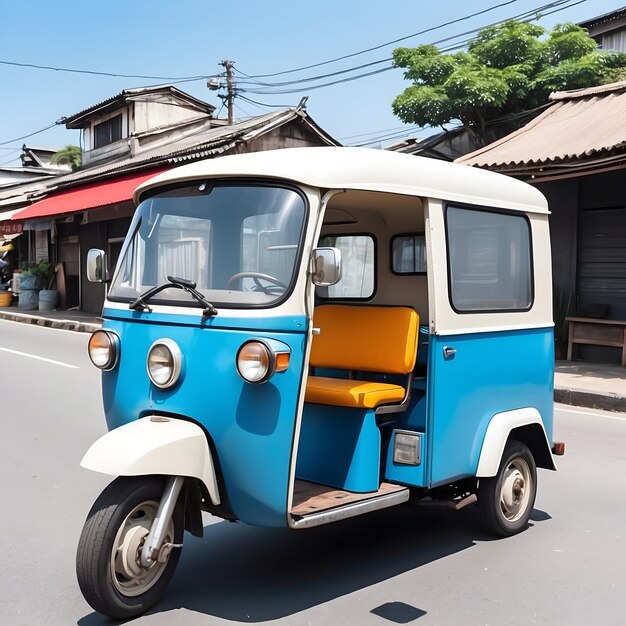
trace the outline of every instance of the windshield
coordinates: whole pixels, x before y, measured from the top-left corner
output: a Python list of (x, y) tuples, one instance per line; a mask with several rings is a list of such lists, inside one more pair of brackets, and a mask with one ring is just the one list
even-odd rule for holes
[[(223, 184), (199, 183), (191, 186), (169, 190), (143, 201), (138, 208), (109, 293), (111, 300), (133, 300), (150, 288), (165, 284), (171, 276), (195, 282), (197, 290), (215, 305), (226, 307), (267, 306), (279, 302), (291, 288), (299, 258), (306, 211), (303, 195), (292, 189), (262, 184)], [(164, 289), (150, 300), (155, 304), (197, 304), (190, 295), (177, 289)]]

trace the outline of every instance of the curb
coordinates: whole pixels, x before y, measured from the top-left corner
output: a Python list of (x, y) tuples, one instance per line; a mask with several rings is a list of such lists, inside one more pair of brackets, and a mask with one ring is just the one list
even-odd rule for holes
[(100, 324), (76, 320), (60, 319), (56, 319), (33, 315), (10, 312), (0, 311), (0, 319), (4, 319), (9, 321), (25, 323), (46, 327), (68, 330), (76, 332), (81, 332), (90, 333), (101, 328)]
[(573, 389), (561, 388), (554, 388), (554, 401), (558, 403), (581, 407), (597, 409), (616, 412), (626, 412), (626, 398), (615, 394), (592, 392)]

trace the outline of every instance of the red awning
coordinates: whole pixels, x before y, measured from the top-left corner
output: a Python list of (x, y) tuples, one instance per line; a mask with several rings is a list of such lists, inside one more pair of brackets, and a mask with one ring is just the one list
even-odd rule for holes
[(43, 217), (76, 212), (130, 200), (136, 187), (141, 183), (166, 170), (160, 169), (149, 172), (116, 178), (78, 187), (52, 195), (12, 215), (11, 220), (19, 220)]

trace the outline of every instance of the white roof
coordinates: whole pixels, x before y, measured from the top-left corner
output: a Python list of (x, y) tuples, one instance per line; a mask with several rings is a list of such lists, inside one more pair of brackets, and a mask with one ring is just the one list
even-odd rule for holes
[(226, 177), (255, 177), (279, 179), (325, 189), (348, 189), (386, 192), (541, 213), (548, 213), (547, 203), (543, 195), (533, 187), (510, 177), (458, 164), (393, 152), (363, 148), (333, 147), (304, 147), (225, 156), (201, 161), (175, 168), (146, 181), (137, 188), (134, 197), (136, 203), (147, 190), (172, 183)]

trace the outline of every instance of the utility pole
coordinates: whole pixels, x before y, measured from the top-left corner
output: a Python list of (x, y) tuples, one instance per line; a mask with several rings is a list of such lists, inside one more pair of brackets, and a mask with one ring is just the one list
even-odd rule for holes
[(234, 99), (234, 86), (232, 72), (233, 62), (229, 60), (225, 60), (220, 63), (226, 70), (226, 85), (227, 93), (226, 97), (228, 117), (228, 125), (232, 125), (234, 121), (233, 101)]

